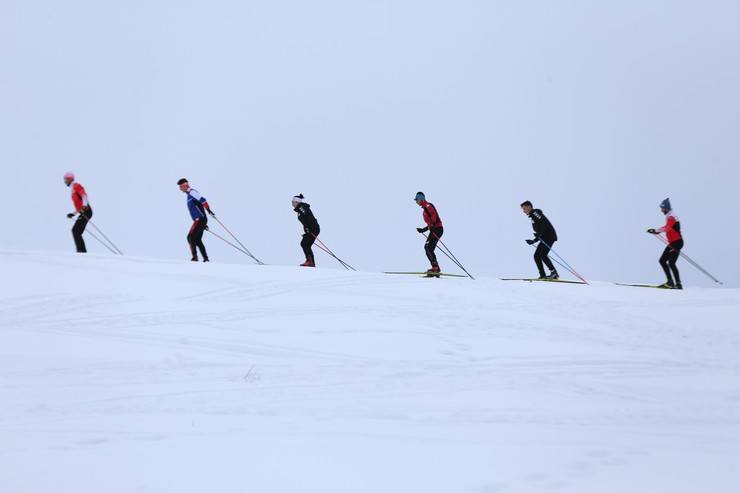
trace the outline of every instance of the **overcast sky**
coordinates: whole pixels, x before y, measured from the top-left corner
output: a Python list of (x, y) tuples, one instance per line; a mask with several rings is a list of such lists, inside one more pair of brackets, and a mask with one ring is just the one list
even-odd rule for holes
[[(531, 226), (518, 207), (527, 198), (550, 217), (561, 237), (555, 248), (586, 277), (599, 280), (660, 282), (664, 277), (657, 263), (662, 246), (643, 231), (663, 223), (657, 204), (669, 195), (683, 224), (687, 253), (730, 285), (740, 285), (740, 233), (737, 191), (740, 178), (740, 2), (734, 1), (363, 1), (131, 1), (127, 2), (0, 0), (0, 152), (6, 209), (0, 249), (72, 251), (69, 192), (62, 182), (62, 173), (72, 169), (89, 192), (97, 222), (128, 255), (189, 259), (185, 237), (190, 221), (176, 181), (184, 176), (209, 199), (215, 211), (266, 263), (302, 263), (298, 222), (290, 206), (291, 195), (305, 193), (321, 224), (323, 241), (362, 270), (428, 268), (416, 227), (423, 223), (412, 196), (421, 189), (436, 204), (446, 225), (445, 241), (475, 275), (535, 275), (529, 238)], [(229, 247), (207, 238), (213, 261), (244, 261)], [(708, 285), (700, 274), (682, 262), (685, 285)], [(334, 266), (320, 253), (320, 266)]]

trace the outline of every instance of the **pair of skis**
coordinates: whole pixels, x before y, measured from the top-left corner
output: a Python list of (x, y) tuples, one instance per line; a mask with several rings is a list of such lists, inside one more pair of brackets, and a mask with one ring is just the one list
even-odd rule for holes
[(618, 286), (635, 287), (647, 288), (662, 289), (677, 289), (672, 287), (664, 285), (658, 285), (638, 284), (614, 283), (614, 284)]
[(505, 281), (514, 281), (537, 282), (564, 283), (565, 284), (587, 284), (586, 282), (580, 281), (563, 280), (559, 279), (537, 278), (500, 278), (500, 280)]
[(439, 278), (443, 277), (464, 278), (469, 277), (465, 275), (443, 273), (415, 272), (384, 272), (385, 274), (394, 275), (415, 275), (424, 278)]

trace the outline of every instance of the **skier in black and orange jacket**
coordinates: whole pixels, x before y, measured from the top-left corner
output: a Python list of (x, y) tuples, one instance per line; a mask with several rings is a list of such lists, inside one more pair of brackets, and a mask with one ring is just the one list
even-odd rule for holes
[(423, 192), (418, 192), (415, 197), (415, 201), (423, 210), (423, 218), (427, 226), (422, 228), (416, 228), (419, 233), (429, 232), (425, 246), (425, 252), (431, 264), (431, 269), (427, 270), (427, 274), (440, 274), (440, 268), (435, 252), (436, 247), (444, 232), (442, 221), (434, 205), (427, 201)]

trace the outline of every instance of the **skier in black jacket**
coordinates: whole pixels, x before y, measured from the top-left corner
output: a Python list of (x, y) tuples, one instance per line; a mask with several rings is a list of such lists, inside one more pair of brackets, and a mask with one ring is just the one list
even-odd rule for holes
[(320, 226), (313, 213), (309, 204), (305, 202), (303, 193), (293, 197), (292, 202), (293, 209), (298, 214), (298, 219), (303, 226), (304, 232), (301, 243), (302, 248), (306, 257), (306, 261), (300, 266), (307, 267), (315, 267), (315, 261), (313, 252), (311, 248), (320, 233)]
[[(550, 279), (554, 280), (559, 279), (559, 275), (552, 263), (548, 255), (552, 246), (557, 240), (557, 234), (553, 226), (549, 220), (540, 209), (535, 209), (530, 201), (526, 201), (521, 204), (522, 211), (531, 219), (534, 232), (534, 238), (525, 240), (527, 244), (531, 245), (539, 243), (535, 251), (534, 259), (538, 269), (540, 279)], [(546, 275), (543, 267), (543, 263), (549, 268), (550, 274)]]

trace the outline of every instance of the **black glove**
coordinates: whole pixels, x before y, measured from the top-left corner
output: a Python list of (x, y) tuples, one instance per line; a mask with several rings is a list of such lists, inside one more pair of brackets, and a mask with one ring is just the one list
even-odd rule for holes
[(423, 233), (427, 231), (428, 231), (428, 227), (423, 227), (425, 228), (416, 228), (417, 232), (419, 233)]
[(535, 239), (528, 239), (524, 241), (529, 245), (532, 245), (536, 243), (538, 241)]
[(209, 231), (209, 229), (208, 225), (205, 225), (204, 228), (205, 231)]
[(648, 233), (653, 234), (658, 234), (658, 232), (653, 228), (651, 228), (647, 230)]
[(215, 213), (211, 210), (213, 209), (207, 209), (208, 214), (214, 217), (215, 217)]
[(68, 213), (67, 216), (67, 218), (71, 219), (74, 218), (76, 214), (74, 213)]

